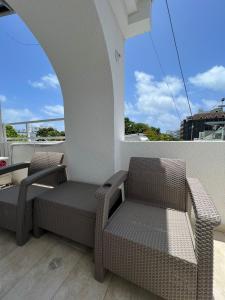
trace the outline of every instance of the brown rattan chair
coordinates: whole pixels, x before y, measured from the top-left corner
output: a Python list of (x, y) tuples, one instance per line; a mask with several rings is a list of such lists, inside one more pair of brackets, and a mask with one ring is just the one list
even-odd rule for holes
[(24, 179), (23, 179), (19, 185), (15, 185), (11, 187), (0, 190), (0, 227), (16, 232), (16, 240), (18, 245), (22, 246), (29, 238), (29, 233), (32, 229), (32, 217), (33, 199), (38, 195), (46, 191), (50, 186), (53, 187), (66, 180), (65, 166), (60, 165), (63, 160), (63, 154), (54, 152), (35, 152), (30, 163), (20, 163), (5, 167), (0, 169), (0, 175), (15, 171), (22, 169), (28, 168), (28, 176)]
[[(146, 289), (165, 299), (178, 300), (190, 299), (213, 300), (213, 230), (221, 221), (213, 203), (197, 179), (186, 179), (185, 164), (182, 160), (170, 159), (142, 158), (131, 158), (128, 172), (120, 171), (107, 181), (95, 194), (99, 204), (97, 214), (95, 242), (95, 253), (96, 279), (100, 281), (104, 279), (105, 270), (109, 270)], [(112, 216), (108, 218), (108, 204), (115, 191), (121, 183), (125, 183), (125, 200)], [(189, 199), (192, 204), (196, 219), (195, 228), (192, 232), (189, 215)]]

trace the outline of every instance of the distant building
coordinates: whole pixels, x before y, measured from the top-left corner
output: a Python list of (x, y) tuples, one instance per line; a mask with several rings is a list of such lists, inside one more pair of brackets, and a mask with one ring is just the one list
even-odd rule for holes
[(217, 121), (215, 122), (206, 122), (208, 123), (206, 124), (211, 126), (211, 130), (206, 130), (202, 132), (199, 133), (199, 138), (195, 140), (225, 140), (225, 121)]
[[(207, 137), (207, 132), (211, 134), (212, 136), (213, 137), (213, 132), (216, 131), (221, 128), (224, 127), (225, 121), (225, 112), (223, 111), (223, 107), (218, 107), (209, 112), (204, 112), (193, 115), (193, 117), (188, 117), (184, 120), (181, 122), (180, 133), (180, 139), (183, 140), (206, 139), (202, 137)], [(223, 139), (221, 138), (217, 138), (218, 139)], [(212, 139), (216, 139), (216, 138), (212, 138)]]

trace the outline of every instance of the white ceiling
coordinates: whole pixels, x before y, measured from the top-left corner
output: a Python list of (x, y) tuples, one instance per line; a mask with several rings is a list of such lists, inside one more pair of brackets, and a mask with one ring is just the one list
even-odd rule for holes
[(137, 11), (137, 1), (135, 0), (124, 0), (124, 1), (128, 15), (133, 13)]
[(142, 33), (150, 30), (150, 18), (149, 11), (151, 4), (152, 0), (108, 0), (113, 10), (115, 16), (117, 20), (123, 34), (125, 38), (131, 37)]

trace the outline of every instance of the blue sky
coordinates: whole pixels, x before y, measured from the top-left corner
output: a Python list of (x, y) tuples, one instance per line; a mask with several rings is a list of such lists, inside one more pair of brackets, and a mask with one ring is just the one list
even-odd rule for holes
[[(0, 80), (0, 100), (2, 100), (3, 120), (6, 122), (14, 122), (27, 120), (46, 119), (59, 117), (63, 117), (63, 98), (59, 84), (53, 69), (44, 51), (27, 27), (17, 15), (11, 15), (11, 16), (0, 18), (0, 53), (1, 57)], [(62, 122), (57, 126), (61, 129), (63, 126)], [(56, 122), (48, 125), (56, 126)]]
[[(189, 114), (179, 70), (166, 9), (165, 0), (154, 0), (152, 11), (152, 29), (151, 34), (159, 54), (165, 73), (161, 73), (152, 45), (149, 32), (126, 41), (125, 52), (125, 77), (126, 87), (125, 91), (126, 115), (135, 121), (146, 122), (153, 126), (160, 127), (162, 131), (179, 129), (180, 118), (182, 119)], [(0, 98), (3, 108), (3, 117), (5, 122), (45, 118), (63, 117), (63, 101), (59, 85), (53, 69), (46, 55), (33, 36), (17, 15), (0, 18), (0, 54), (2, 58), (0, 72)], [(225, 20), (224, 16), (225, 6), (225, 0), (207, 0), (169, 0), (170, 8), (184, 72), (191, 101), (191, 105), (194, 113), (201, 109), (207, 110), (216, 105), (218, 100), (225, 96), (225, 41), (224, 36)], [(176, 103), (178, 114), (175, 109), (171, 95), (172, 93)]]
[[(165, 0), (153, 0), (152, 19), (152, 28), (151, 35), (160, 57), (166, 77), (162, 74), (152, 46), (151, 38), (149, 33), (144, 34), (131, 39), (126, 42), (126, 113), (132, 120), (146, 122), (154, 126), (159, 127), (164, 131), (177, 129), (179, 126), (179, 120), (171, 96), (171, 91), (174, 96), (181, 119), (190, 114), (184, 92), (175, 50), (172, 38), (168, 15), (166, 9)], [(193, 114), (202, 109), (207, 111), (217, 104), (218, 100), (225, 96), (225, 41), (224, 36), (225, 20), (224, 16), (225, 6), (225, 1), (221, 0), (212, 1), (210, 0), (202, 0), (198, 1), (194, 0), (168, 0), (172, 17), (178, 46), (180, 53), (182, 64), (192, 106)]]

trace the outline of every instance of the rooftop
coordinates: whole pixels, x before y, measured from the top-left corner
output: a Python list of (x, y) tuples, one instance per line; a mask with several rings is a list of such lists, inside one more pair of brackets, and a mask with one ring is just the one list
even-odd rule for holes
[(193, 115), (193, 117), (187, 117), (187, 120), (200, 120), (204, 119), (204, 120), (220, 118), (224, 119), (225, 117), (225, 112), (223, 111), (212, 111), (208, 112), (203, 112)]

